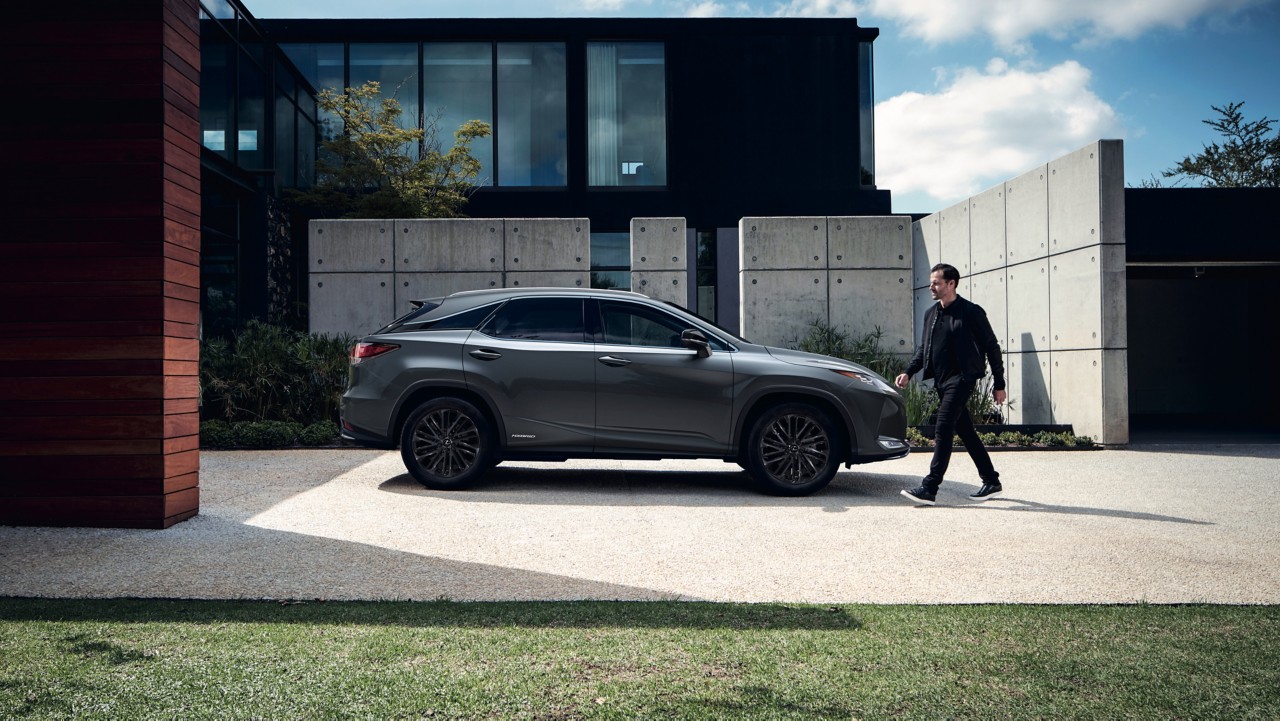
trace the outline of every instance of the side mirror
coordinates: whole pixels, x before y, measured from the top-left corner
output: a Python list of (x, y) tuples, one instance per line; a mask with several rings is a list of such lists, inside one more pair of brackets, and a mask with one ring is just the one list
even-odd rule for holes
[(698, 358), (704, 358), (708, 357), (712, 354), (710, 346), (705, 334), (696, 329), (687, 329), (682, 332), (681, 337), (681, 342), (684, 347), (688, 349), (695, 350)]

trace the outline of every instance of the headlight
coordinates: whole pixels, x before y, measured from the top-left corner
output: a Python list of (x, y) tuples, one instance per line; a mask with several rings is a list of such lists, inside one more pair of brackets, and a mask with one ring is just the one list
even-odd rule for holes
[(858, 380), (884, 392), (898, 392), (893, 387), (876, 377), (870, 374), (851, 370), (831, 369), (835, 372), (848, 378)]

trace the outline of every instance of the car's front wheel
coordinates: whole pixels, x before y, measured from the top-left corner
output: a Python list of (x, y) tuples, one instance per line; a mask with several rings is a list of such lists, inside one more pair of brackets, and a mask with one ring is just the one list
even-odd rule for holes
[(488, 419), (472, 404), (458, 398), (436, 398), (423, 403), (409, 417), (402, 431), (400, 448), (403, 460), (411, 475), (425, 486), (432, 489), (445, 490), (465, 488), (475, 481), (493, 465), (496, 445)]
[(838, 470), (842, 447), (836, 426), (822, 410), (808, 404), (791, 403), (775, 407), (760, 415), (752, 425), (745, 451), (745, 467), (762, 490), (773, 495), (798, 496), (813, 493), (827, 486)]

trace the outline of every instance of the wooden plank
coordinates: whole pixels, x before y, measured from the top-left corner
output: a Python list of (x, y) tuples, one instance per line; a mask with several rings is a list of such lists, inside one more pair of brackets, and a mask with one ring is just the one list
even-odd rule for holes
[(0, 401), (0, 417), (19, 418), (29, 416), (95, 416), (194, 413), (198, 412), (198, 400), (194, 398), (186, 399), (169, 399), (156, 398), (150, 399), (79, 400), (11, 401)]
[[(98, 321), (94, 323), (94, 332), (97, 337), (114, 337), (157, 336), (167, 335), (171, 329), (164, 320), (140, 320), (138, 321)], [(66, 322), (52, 322), (48, 323), (28, 323), (0, 324), (0, 338), (19, 338), (24, 337), (45, 339), (52, 338), (61, 338), (67, 335), (68, 327)]]
[(186, 436), (180, 436), (168, 437), (163, 440), (163, 449), (165, 453), (174, 453), (186, 451), (195, 451), (200, 447), (198, 433)]
[(198, 377), (194, 376), (166, 376), (164, 379), (165, 393), (165, 399), (195, 398), (199, 398), (199, 388)]
[(165, 257), (181, 262), (195, 265), (199, 265), (201, 260), (200, 255), (198, 250), (193, 250), (170, 243), (165, 243), (163, 247), (163, 253)]
[(0, 439), (0, 456), (40, 456), (117, 455), (129, 456), (144, 455), (157, 455), (163, 453), (163, 441), (159, 439), (146, 439), (124, 440), (117, 439), (95, 440), (80, 439), (70, 440), (57, 439), (25, 440), (16, 441), (7, 439)]
[(0, 378), (0, 397), (14, 401), (64, 400), (103, 400), (164, 399), (164, 376), (96, 376)]
[(159, 358), (166, 357), (178, 360), (198, 360), (198, 353), (193, 352), (188, 356), (165, 355), (166, 340), (159, 336), (144, 336), (131, 338), (103, 338), (95, 337), (73, 338), (50, 338), (34, 344), (12, 339), (0, 339), (0, 360), (103, 360)]
[(163, 260), (165, 281), (195, 288), (200, 288), (200, 267), (196, 264), (181, 262), (177, 260), (165, 258)]
[[(144, 296), (159, 292), (177, 297), (185, 297), (173, 294), (162, 280), (110, 281), (75, 280), (68, 282), (47, 281), (37, 282), (10, 282), (0, 281), (0, 298), (15, 299), (39, 298), (43, 293), (56, 294), (62, 292), (77, 292), (89, 297)], [(196, 289), (194, 299), (199, 300), (199, 293)]]
[(28, 475), (35, 475), (52, 480), (63, 480), (93, 477), (108, 482), (114, 479), (145, 478), (165, 478), (197, 473), (199, 469), (199, 450), (165, 455), (153, 454), (128, 456), (112, 455), (69, 455), (55, 458), (23, 455), (0, 455), (0, 477), (20, 477)]
[(28, 415), (18, 418), (0, 417), (0, 435), (9, 441), (82, 439), (95, 440), (140, 439), (168, 438), (198, 434), (199, 414), (177, 414), (173, 415), (152, 414), (142, 415), (87, 416), (79, 417), (58, 416), (48, 417)]

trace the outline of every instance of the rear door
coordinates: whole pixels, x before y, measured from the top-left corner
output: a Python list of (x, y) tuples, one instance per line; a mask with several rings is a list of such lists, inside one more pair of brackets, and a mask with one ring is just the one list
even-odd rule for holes
[(584, 330), (584, 299), (568, 297), (534, 297), (509, 300), (479, 329), (472, 333), (464, 347), (463, 364), (468, 384), (489, 397), (497, 407), (505, 426), (504, 445), (510, 450), (589, 453), (593, 446), (595, 419), (595, 350)]

